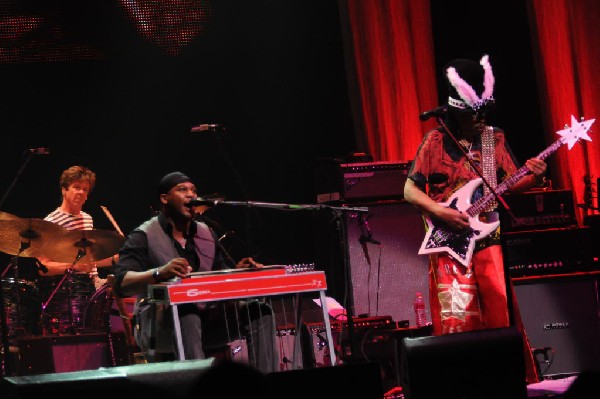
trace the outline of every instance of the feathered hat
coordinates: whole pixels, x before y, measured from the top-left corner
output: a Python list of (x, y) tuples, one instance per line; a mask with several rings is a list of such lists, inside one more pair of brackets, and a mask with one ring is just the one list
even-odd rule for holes
[(456, 109), (478, 112), (494, 104), (494, 97), (493, 97), (495, 78), (490, 64), (488, 55), (484, 55), (478, 63), (476, 61), (465, 59), (456, 59), (448, 63), (446, 67), (446, 77), (448, 81), (448, 88), (449, 92), (448, 105)]

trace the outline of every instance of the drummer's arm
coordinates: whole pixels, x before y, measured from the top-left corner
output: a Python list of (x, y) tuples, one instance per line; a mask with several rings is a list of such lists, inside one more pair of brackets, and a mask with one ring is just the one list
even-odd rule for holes
[(119, 259), (119, 255), (117, 254), (113, 256), (93, 262), (94, 266), (99, 267), (111, 267), (117, 263)]
[(43, 275), (56, 275), (63, 274), (67, 269), (72, 268), (77, 271), (80, 270), (86, 271), (84, 270), (90, 271), (97, 267), (110, 267), (114, 265), (118, 260), (118, 253), (117, 255), (103, 259), (93, 262), (76, 262), (75, 264), (71, 263), (59, 262), (53, 261), (48, 258), (42, 256), (38, 257), (38, 261), (42, 263), (49, 271)]
[[(111, 267), (115, 265), (118, 260), (118, 254), (114, 255), (114, 256), (99, 260), (92, 263), (93, 267), (91, 270), (90, 275), (93, 281), (94, 285), (97, 290), (104, 286), (108, 282), (107, 278), (101, 278), (98, 272), (98, 268), (102, 268)], [(90, 270), (87, 266), (85, 270)]]

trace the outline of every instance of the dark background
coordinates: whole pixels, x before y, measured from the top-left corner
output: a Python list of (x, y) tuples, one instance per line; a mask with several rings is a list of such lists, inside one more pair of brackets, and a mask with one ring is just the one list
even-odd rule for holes
[[(96, 229), (114, 229), (99, 207), (106, 205), (125, 234), (152, 215), (157, 181), (164, 174), (178, 169), (193, 177), (201, 194), (219, 193), (227, 200), (244, 200), (279, 203), (315, 204), (315, 166), (326, 160), (363, 150), (356, 147), (337, 1), (312, 0), (262, 1), (215, 1), (210, 11), (212, 17), (203, 32), (174, 56), (141, 38), (118, 7), (108, 2), (90, 5), (70, 1), (60, 2), (69, 17), (59, 21), (67, 25), (67, 45), (84, 43), (90, 51), (84, 59), (37, 60), (32, 62), (6, 62), (0, 65), (0, 130), (3, 140), (0, 150), (0, 192), (6, 199), (0, 210), (22, 217), (42, 218), (60, 204), (59, 175), (65, 168), (78, 163), (97, 172), (97, 185), (83, 209), (93, 215)], [(522, 161), (544, 149), (525, 4), (517, 2), (433, 1), (432, 12), (437, 70), (450, 59), (461, 57), (478, 58), (484, 53), (489, 53), (497, 82), (496, 96), (498, 105), (490, 121), (506, 129), (517, 158)], [(315, 241), (315, 229), (334, 229), (328, 218), (315, 218), (312, 211), (285, 211), (274, 209), (219, 206), (207, 213), (236, 234), (238, 253), (252, 255), (266, 263), (315, 263), (315, 247), (331, 244)], [(204, 123), (218, 123), (226, 127), (224, 132), (190, 133), (190, 127)], [(27, 156), (27, 148), (48, 147), (51, 154)], [(31, 1), (33, 9), (44, 2)]]

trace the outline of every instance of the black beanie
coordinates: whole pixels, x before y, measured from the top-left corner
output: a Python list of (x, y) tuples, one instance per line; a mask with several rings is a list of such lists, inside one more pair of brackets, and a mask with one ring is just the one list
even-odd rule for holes
[(178, 171), (167, 174), (161, 178), (158, 187), (158, 195), (167, 193), (170, 189), (178, 184), (185, 182), (189, 182), (192, 180), (188, 176)]

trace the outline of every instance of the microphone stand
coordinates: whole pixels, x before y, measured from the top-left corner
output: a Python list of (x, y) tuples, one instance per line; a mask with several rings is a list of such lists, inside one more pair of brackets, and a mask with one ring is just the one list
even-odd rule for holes
[(5, 201), (15, 185), (22, 173), (24, 169), (31, 159), (33, 152), (29, 151), (26, 151), (27, 156), (22, 164), (22, 165), (16, 175), (0, 202), (0, 209), (2, 209), (2, 205), (3, 207)]
[[(0, 377), (12, 375), (12, 363), (9, 357), (10, 356), (8, 332), (8, 323), (6, 317), (6, 311), (4, 303), (4, 292), (3, 287), (4, 281), (2, 278), (0, 281), (0, 311), (1, 323), (0, 327), (2, 330), (2, 342), (0, 346), (2, 347), (2, 354), (0, 357)], [(13, 261), (11, 258), (11, 263)], [(11, 266), (9, 265), (7, 269)], [(19, 288), (17, 286), (17, 291)]]
[[(215, 243), (218, 248), (223, 254), (232, 269), (236, 267), (236, 262), (222, 244), (220, 239), (215, 239)], [(196, 213), (194, 216), (194, 220), (200, 222), (205, 223), (212, 230), (214, 230), (212, 220), (209, 222), (206, 217), (205, 217), (200, 213)]]
[[(11, 366), (11, 362), (8, 358), (10, 354), (7, 326), (6, 315), (4, 304), (4, 292), (3, 287), (4, 283), (3, 278), (4, 276), (12, 266), (16, 282), (18, 283), (18, 259), (22, 251), (24, 251), (30, 244), (22, 242), (22, 246), (15, 258), (13, 258), (2, 274), (2, 279), (0, 279), (0, 317), (2, 317), (1, 325), (2, 329), (2, 355), (0, 358), (0, 375), (10, 375), (13, 371)], [(1, 210), (7, 198), (20, 177), (22, 173), (34, 154), (30, 149), (29, 151), (25, 151), (26, 157), (10, 185), (0, 201), (0, 208)], [(17, 308), (20, 316), (20, 294), (17, 286)]]
[[(329, 210), (333, 212), (337, 232), (339, 241), (344, 249), (343, 254), (343, 262), (345, 287), (347, 304), (345, 304), (348, 327), (348, 335), (351, 349), (349, 359), (350, 363), (357, 360), (358, 349), (354, 333), (354, 301), (351, 274), (349, 250), (348, 245), (345, 245), (346, 229), (345, 219), (342, 215), (346, 212), (359, 213), (367, 213), (369, 208), (363, 207), (337, 207), (319, 204), (296, 204), (276, 203), (249, 201), (210, 201), (214, 207), (219, 205), (232, 206), (258, 207), (292, 211), (309, 210)], [(296, 331), (301, 331), (298, 325)]]
[[(211, 129), (216, 133), (214, 135), (217, 146), (223, 157), (233, 174), (236, 182), (241, 192), (241, 194), (244, 199), (248, 199), (248, 195), (247, 188), (239, 172), (227, 151), (223, 137), (224, 127), (218, 125)], [(247, 226), (252, 225), (249, 222), (250, 215), (244, 212), (245, 224)], [(254, 217), (262, 224), (259, 213), (254, 213)], [(246, 244), (252, 252), (254, 252), (252, 243), (247, 242)], [(250, 237), (252, 234), (246, 227), (246, 231), (246, 237)]]
[[(516, 219), (510, 208), (502, 196), (498, 194), (496, 190), (491, 185), (483, 175), (483, 174), (456, 138), (444, 122), (442, 116), (438, 115), (436, 119), (466, 158), (472, 168), (482, 180), (501, 206), (506, 210), (512, 222)], [(511, 325), (514, 325), (514, 307), (512, 295), (513, 294), (512, 285), (509, 274), (503, 264), (505, 284), (507, 292), (507, 306)]]
[(18, 263), (21, 253), (30, 247), (30, 238), (28, 242), (22, 241), (18, 253), (12, 258), (0, 277), (0, 311), (2, 334), (1, 333), (2, 344), (0, 345), (2, 348), (2, 355), (0, 358), (0, 376), (10, 376), (15, 371), (13, 368), (12, 359), (10, 359), (10, 345), (8, 328), (9, 328), (6, 311), (4, 304), (4, 291), (3, 287), (4, 283), (4, 278), (6, 274), (12, 267), (14, 271), (13, 274), (16, 285), (17, 283), (16, 302), (16, 310), (18, 323), (22, 317), (21, 300), (21, 294), (18, 285), (19, 281), (18, 268)]
[[(369, 226), (368, 220), (372, 215), (361, 214), (356, 216), (361, 232), (361, 234), (358, 240), (363, 250), (364, 255), (367, 263), (369, 272), (369, 277), (372, 266), (371, 260), (368, 248), (368, 243), (376, 245), (381, 246), (381, 243), (373, 238), (372, 232)], [(375, 308), (377, 313), (379, 306), (379, 282), (380, 270), (378, 270), (377, 273), (378, 280), (376, 293), (377, 295)], [(368, 309), (370, 314), (371, 309), (370, 298), (370, 294), (368, 297)], [(370, 290), (367, 288), (367, 292), (369, 295)], [(366, 285), (369, 287), (370, 283)]]
[[(343, 249), (342, 256), (342, 260), (344, 275), (345, 295), (344, 306), (346, 310), (346, 314), (348, 333), (348, 337), (350, 345), (350, 355), (348, 359), (348, 363), (356, 363), (358, 359), (358, 345), (356, 338), (354, 327), (354, 319), (355, 311), (353, 290), (350, 260), (349, 247), (346, 242), (347, 232), (346, 218), (342, 216), (344, 212), (355, 212), (364, 213), (368, 212), (368, 208), (326, 207), (322, 208), (327, 208), (333, 212), (337, 235), (339, 244)], [(340, 328), (340, 330), (340, 342), (343, 336)]]

